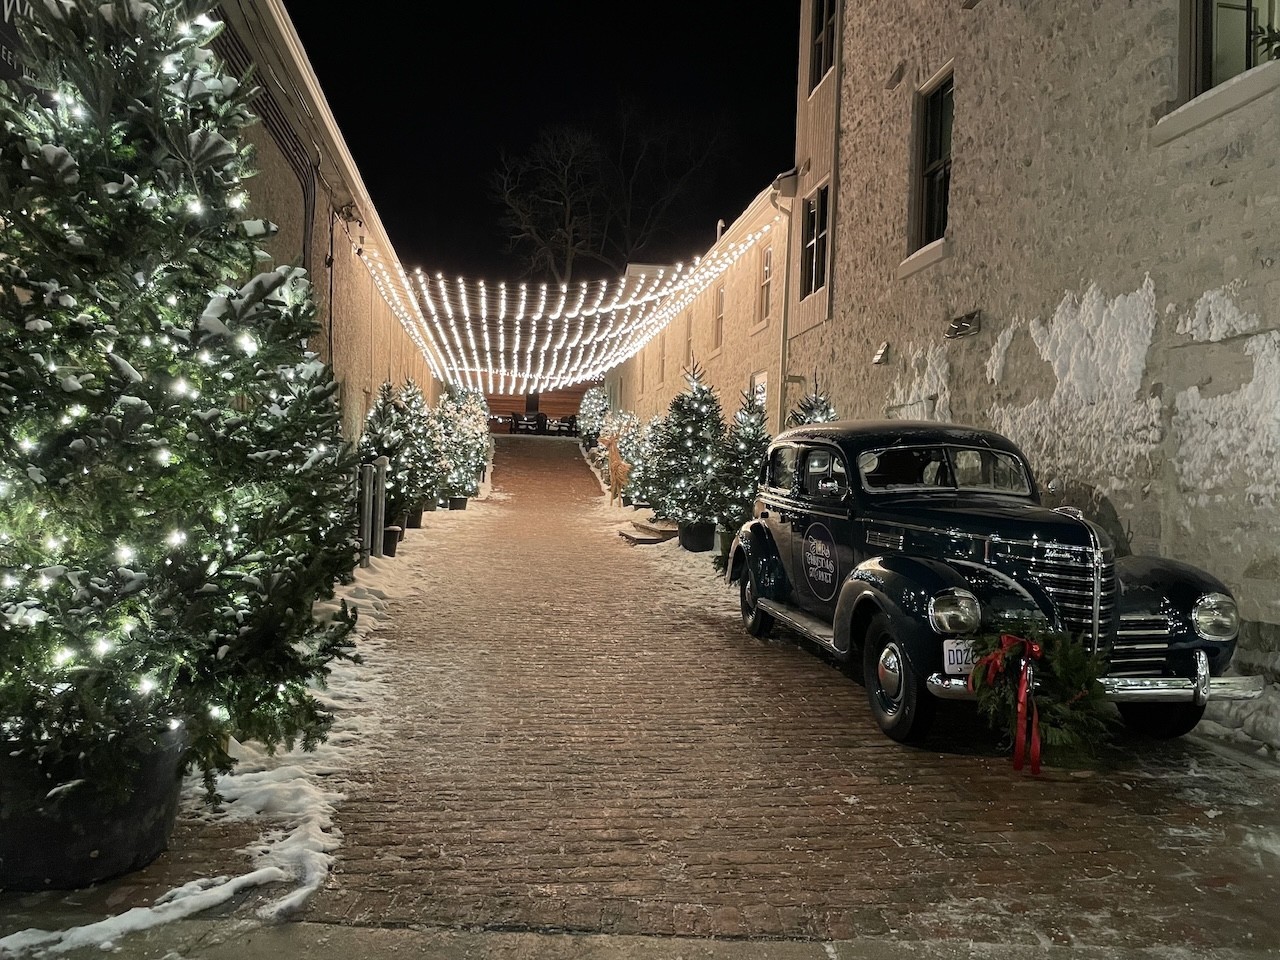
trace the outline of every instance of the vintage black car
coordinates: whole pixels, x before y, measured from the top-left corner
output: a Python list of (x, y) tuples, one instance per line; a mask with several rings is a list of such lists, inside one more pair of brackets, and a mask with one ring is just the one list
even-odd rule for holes
[(1117, 556), (1106, 532), (1071, 507), (1045, 508), (1025, 456), (1011, 441), (989, 430), (927, 422), (846, 422), (807, 425), (781, 433), (769, 448), (752, 519), (740, 529), (730, 549), (727, 575), (740, 584), (741, 615), (749, 633), (762, 637), (778, 622), (826, 648), (862, 675), (875, 721), (895, 741), (915, 741), (925, 736), (938, 699), (968, 699), (973, 653), (965, 637), (1032, 621), (1048, 630), (1066, 632), (1103, 654), (1108, 667), (1101, 682), (1129, 726), (1155, 737), (1178, 737), (1194, 728), (1210, 699), (1253, 699), (1263, 691), (1263, 677), (1224, 677), (1239, 633), (1236, 603), (1223, 583), (1195, 567), (1168, 559)]

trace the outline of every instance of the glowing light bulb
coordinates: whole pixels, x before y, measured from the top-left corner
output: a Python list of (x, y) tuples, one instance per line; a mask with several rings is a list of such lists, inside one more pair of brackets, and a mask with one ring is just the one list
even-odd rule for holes
[(138, 687), (139, 691), (145, 695), (154, 691), (156, 687), (155, 681), (149, 677), (143, 677), (139, 680)]
[(123, 544), (117, 544), (116, 555), (117, 561), (123, 564), (131, 562), (136, 556), (135, 551), (130, 546)]
[(170, 464), (172, 455), (170, 451), (166, 448), (162, 448), (156, 452), (156, 460), (163, 466), (167, 466)]
[(187, 207), (188, 212), (196, 216), (203, 214), (204, 210), (204, 204), (199, 200), (194, 198), (188, 202)]
[(237, 342), (241, 349), (250, 357), (254, 356), (258, 350), (258, 345), (255, 339), (246, 333), (237, 338)]
[(74, 654), (69, 648), (62, 648), (55, 654), (54, 659), (56, 666), (63, 666), (73, 658)]
[(31, 452), (35, 448), (35, 443), (28, 438), (22, 438), (19, 442), (18, 446), (22, 452), (27, 453)]
[(104, 656), (110, 653), (114, 648), (112, 642), (104, 638), (102, 638), (95, 642), (95, 652), (100, 656)]
[(167, 538), (167, 542), (172, 546), (176, 547), (186, 542), (187, 536), (183, 531), (175, 530), (170, 532)]

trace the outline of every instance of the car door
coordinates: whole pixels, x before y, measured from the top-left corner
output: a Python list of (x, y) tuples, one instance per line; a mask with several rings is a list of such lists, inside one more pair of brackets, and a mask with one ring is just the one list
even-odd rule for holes
[(792, 521), (796, 506), (795, 495), (797, 447), (791, 444), (781, 444), (772, 448), (766, 465), (764, 482), (761, 487), (756, 516), (765, 523), (774, 540), (783, 568), (791, 579)]
[(792, 567), (799, 603), (807, 611), (829, 622), (833, 618), (840, 587), (854, 564), (852, 508), (849, 493), (849, 474), (842, 453), (833, 447), (817, 446), (803, 451), (798, 463), (800, 498), (804, 505), (793, 525)]

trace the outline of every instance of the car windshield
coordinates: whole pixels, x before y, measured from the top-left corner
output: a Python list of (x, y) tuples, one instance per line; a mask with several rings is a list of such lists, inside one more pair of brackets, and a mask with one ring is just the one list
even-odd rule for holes
[(944, 445), (913, 447), (897, 447), (862, 453), (858, 459), (858, 468), (865, 489), (872, 492), (894, 492), (919, 489), (947, 489), (1008, 494), (1025, 496), (1031, 493), (1030, 480), (1020, 460), (1011, 454), (994, 450)]

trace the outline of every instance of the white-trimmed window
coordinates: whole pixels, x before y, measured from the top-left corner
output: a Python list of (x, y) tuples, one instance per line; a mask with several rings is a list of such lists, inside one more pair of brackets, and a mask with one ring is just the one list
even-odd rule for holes
[(758, 323), (766, 323), (771, 317), (771, 289), (773, 272), (772, 247), (768, 246), (761, 251), (760, 268), (760, 280), (757, 317)]
[(830, 212), (830, 184), (825, 184), (804, 200), (803, 216), (801, 298), (806, 297), (825, 286), (827, 273), (827, 256)]
[(712, 349), (716, 350), (720, 349), (723, 343), (725, 311), (725, 288), (723, 284), (716, 288), (715, 303), (715, 313), (712, 332), (713, 336)]
[(813, 91), (832, 68), (835, 60), (837, 0), (813, 0), (813, 12), (809, 91)]
[(749, 385), (750, 395), (754, 397), (759, 402), (761, 406), (767, 409), (767, 392), (768, 375), (767, 371), (759, 371), (752, 374)]

